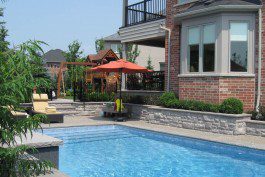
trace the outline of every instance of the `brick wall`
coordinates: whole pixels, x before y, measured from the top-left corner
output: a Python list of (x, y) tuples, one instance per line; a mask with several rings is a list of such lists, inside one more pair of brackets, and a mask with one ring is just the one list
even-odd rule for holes
[(254, 109), (255, 95), (255, 77), (180, 77), (179, 80), (179, 98), (182, 99), (193, 100), (197, 100), (214, 103), (220, 103), (224, 100), (228, 98), (233, 97), (240, 99), (244, 104), (244, 110), (246, 111)]
[[(262, 8), (262, 22), (263, 26), (262, 37), (262, 68), (261, 85), (261, 94), (262, 92), (261, 99), (261, 103), (264, 107), (265, 105), (265, 59), (264, 61), (265, 53), (265, 0), (262, 0), (263, 7)], [(256, 40), (257, 42), (259, 41), (257, 40)]]

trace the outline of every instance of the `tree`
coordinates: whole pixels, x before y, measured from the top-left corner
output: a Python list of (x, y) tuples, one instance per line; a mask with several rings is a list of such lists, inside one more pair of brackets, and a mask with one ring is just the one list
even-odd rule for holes
[[(46, 117), (43, 115), (39, 115), (31, 116), (26, 119), (22, 119), (16, 120), (10, 111), (20, 109), (20, 103), (25, 102), (30, 93), (32, 95), (32, 90), (39, 78), (34, 77), (33, 73), (38, 72), (35, 67), (40, 57), (39, 53), (41, 49), (41, 42), (37, 41), (29, 41), (13, 49), (8, 48), (8, 42), (6, 41), (7, 31), (4, 26), (4, 22), (1, 22), (0, 39), (0, 121), (0, 139), (1, 143), (0, 148), (0, 177), (13, 177), (22, 176), (20, 177), (36, 176), (44, 173), (49, 170), (52, 166), (51, 162), (35, 160), (26, 153), (29, 151), (36, 151), (36, 149), (23, 145), (14, 146), (16, 143), (15, 137), (32, 136), (33, 131), (40, 128), (41, 121)], [(0, 16), (3, 16), (3, 12), (1, 8), (0, 12)]]
[(98, 38), (95, 42), (95, 48), (97, 53), (101, 50), (105, 49), (104, 48), (105, 40), (104, 42), (103, 38), (99, 39)]
[(127, 61), (134, 63), (136, 63), (136, 59), (140, 54), (140, 52), (138, 48), (138, 45), (128, 44), (127, 46), (126, 53)]
[(19, 104), (26, 101), (28, 95), (32, 93), (32, 90), (35, 84), (33, 73), (34, 68), (31, 63), (35, 61), (36, 57), (33, 51), (37, 51), (39, 47), (39, 42), (35, 41), (30, 41), (19, 46), (18, 49), (9, 50), (7, 53), (5, 58), (1, 58), (0, 61), (0, 111), (1, 118), (0, 125), (1, 143), (6, 145), (7, 147), (0, 147), (0, 177), (21, 176), (35, 176), (44, 173), (52, 167), (51, 162), (34, 160), (26, 153), (29, 151), (36, 151), (36, 149), (23, 145), (17, 146), (13, 146), (16, 142), (15, 137), (32, 136), (33, 131), (41, 127), (40, 124), (45, 117), (44, 115), (39, 115), (31, 116), (25, 119), (16, 120), (10, 111), (21, 109)]
[(154, 66), (152, 65), (152, 61), (150, 55), (149, 56), (147, 62), (147, 67), (146, 68), (150, 70), (154, 70)]
[[(66, 61), (69, 62), (79, 62), (82, 57), (80, 56), (84, 53), (83, 52), (81, 49), (81, 43), (77, 41), (73, 41), (72, 43), (68, 45), (68, 51), (64, 52), (64, 56), (66, 57)], [(69, 70), (68, 71), (68, 75), (70, 79), (71, 84), (71, 88), (73, 88), (73, 82), (76, 82), (77, 80), (76, 70), (76, 66), (72, 65), (69, 65), (67, 66)]]

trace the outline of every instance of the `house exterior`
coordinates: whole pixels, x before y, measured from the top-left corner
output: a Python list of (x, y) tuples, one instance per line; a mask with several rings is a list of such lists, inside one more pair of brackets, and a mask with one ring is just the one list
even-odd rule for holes
[[(165, 61), (165, 48), (163, 47), (150, 46), (142, 45), (138, 45), (138, 49), (140, 52), (139, 56), (136, 59), (137, 64), (138, 64), (142, 66), (147, 66), (147, 62), (149, 58), (150, 58), (152, 65), (153, 66), (155, 71), (164, 71)], [(103, 38), (104, 42), (104, 49), (112, 49), (120, 58), (124, 58), (121, 56), (123, 56), (121, 51), (122, 47), (121, 38), (118, 32), (114, 34)]]
[[(265, 52), (264, 38), (265, 0), (161, 0), (145, 0), (137, 4), (142, 3), (142, 9), (137, 9), (135, 4), (129, 5), (127, 0), (123, 0), (123, 25), (120, 30), (121, 38), (122, 43), (144, 43), (151, 46), (165, 43), (165, 59), (166, 75), (167, 89), (176, 92), (180, 99), (191, 99), (214, 103), (220, 103), (225, 99), (231, 97), (235, 97), (243, 101), (245, 111), (253, 110), (257, 104), (257, 100), (260, 100), (261, 105), (265, 105), (265, 61), (263, 60)], [(160, 28), (161, 23), (167, 28)], [(152, 9), (150, 4), (154, 4)]]
[(66, 59), (64, 55), (63, 56), (63, 51), (59, 49), (53, 49), (55, 50), (51, 50), (45, 53), (43, 57), (44, 65), (44, 66), (47, 70), (48, 75), (52, 78), (53, 78), (57, 77), (59, 70), (61, 62), (66, 62)]

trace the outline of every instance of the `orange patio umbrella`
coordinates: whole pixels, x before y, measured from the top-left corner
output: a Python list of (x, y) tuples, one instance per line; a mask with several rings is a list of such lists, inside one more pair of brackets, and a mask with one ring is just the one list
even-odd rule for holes
[[(109, 73), (111, 72), (128, 73), (140, 73), (151, 72), (147, 68), (140, 66), (134, 63), (129, 62), (123, 59), (119, 59), (121, 60), (114, 61), (107, 64), (101, 65), (91, 69), (92, 71), (99, 72), (105, 72)], [(122, 79), (120, 79), (120, 96), (119, 94), (120, 100), (121, 100), (121, 83)], [(120, 108), (119, 112), (121, 112), (121, 106), (120, 104)], [(121, 105), (121, 101), (120, 101), (120, 102)]]

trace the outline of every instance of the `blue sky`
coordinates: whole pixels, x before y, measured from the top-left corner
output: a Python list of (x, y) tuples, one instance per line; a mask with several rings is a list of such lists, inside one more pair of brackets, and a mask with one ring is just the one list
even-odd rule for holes
[(122, 0), (9, 0), (1, 5), (5, 7), (4, 14), (4, 19), (7, 23), (6, 26), (9, 31), (9, 35), (8, 39), (14, 46), (30, 39), (35, 39), (44, 41), (50, 45), (44, 48), (46, 50), (60, 48), (58, 49), (66, 50), (69, 43), (75, 40), (80, 41), (85, 54), (90, 54), (95, 52), (94, 42), (96, 38), (104, 37), (116, 32), (121, 25), (122, 19)]

